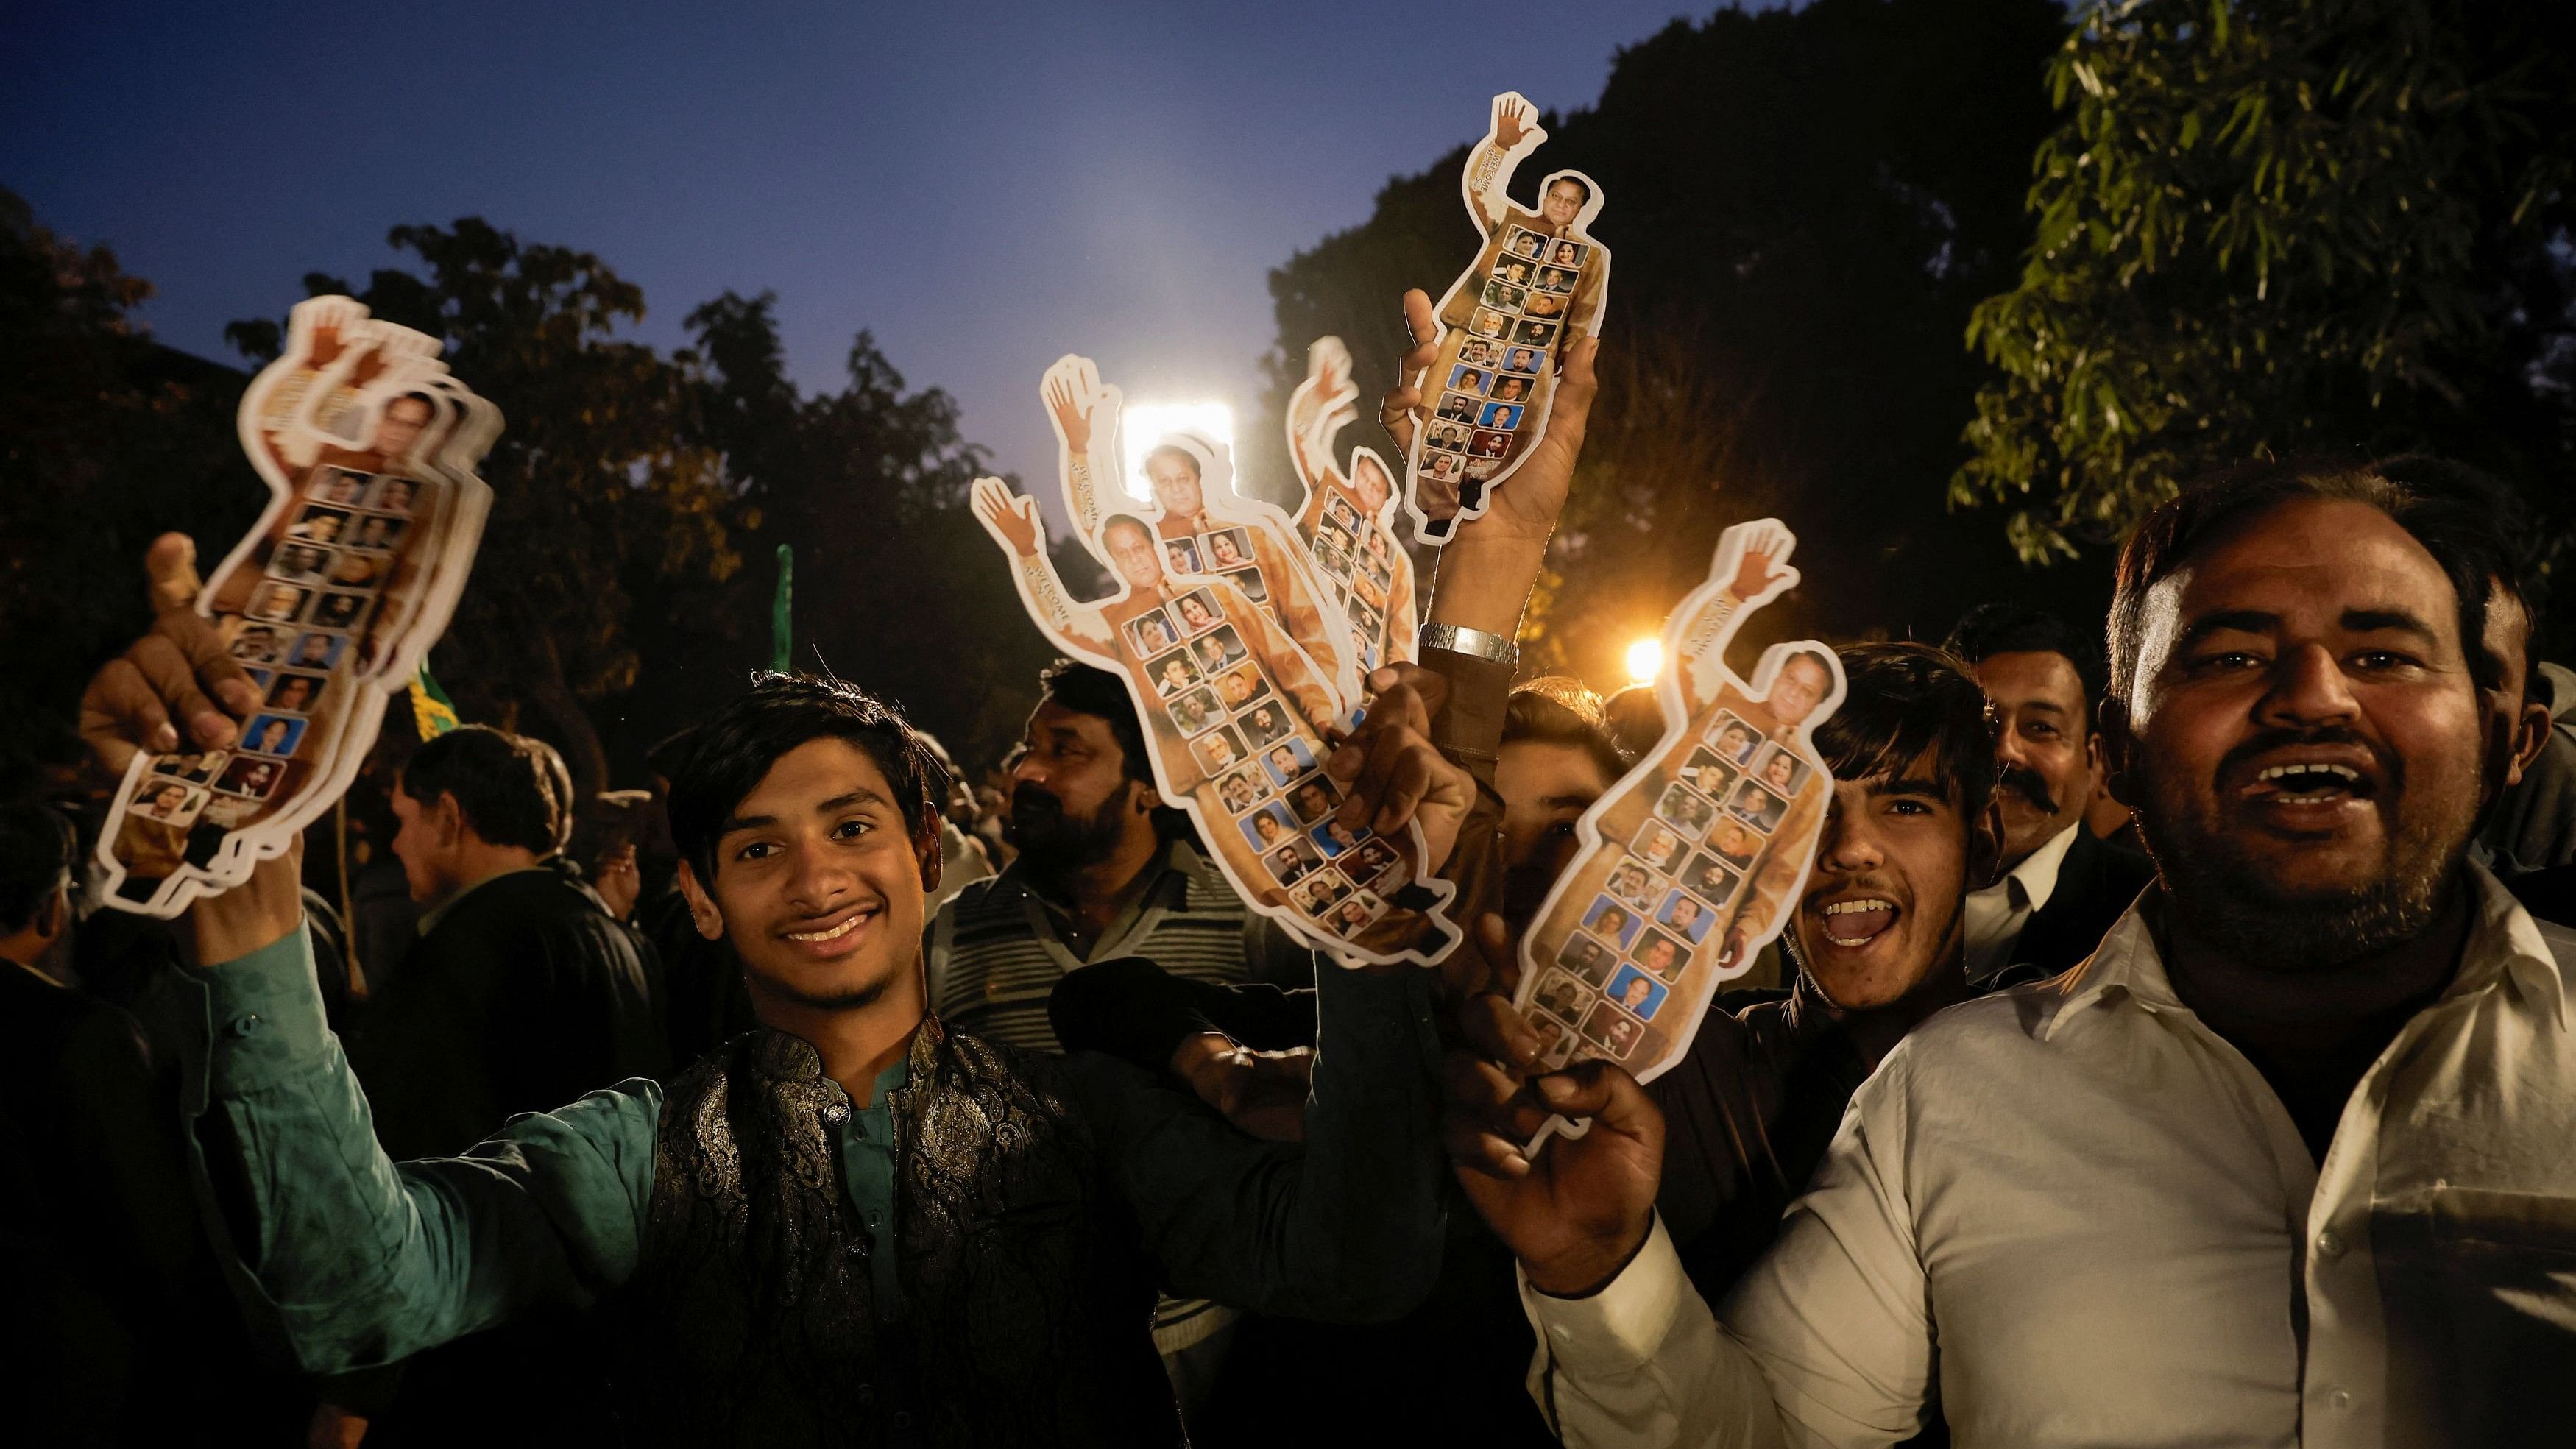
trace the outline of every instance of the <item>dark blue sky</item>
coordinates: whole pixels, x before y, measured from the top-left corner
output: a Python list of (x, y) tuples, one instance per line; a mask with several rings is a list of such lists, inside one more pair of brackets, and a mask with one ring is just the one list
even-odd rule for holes
[(914, 386), (942, 385), (962, 401), (964, 431), (1026, 477), (1050, 472), (1054, 447), (1035, 400), (1039, 372), (1063, 351), (1089, 351), (1132, 398), (1218, 397), (1245, 406), (1274, 331), (1264, 273), (1299, 248), (1364, 219), (1377, 187), (1480, 132), (1489, 94), (1516, 86), (1543, 107), (1576, 108), (1596, 98), (1615, 50), (1707, 0), (1607, 0), (1529, 8), (1498, 30), (1492, 5), (1443, 3), (1004, 5), (957, 3), (222, 5), (13, 0), (0, 24), (0, 178), (61, 233), (107, 245), (159, 290), (145, 315), (167, 343), (218, 357), (226, 320), (283, 313), (308, 269), (362, 278), (394, 258), (382, 241), (390, 225), (479, 214), (523, 237), (594, 250), (647, 293), (646, 339), (670, 345), (687, 310), (724, 289), (777, 291), (793, 373), (806, 388), (836, 386), (851, 335), (867, 327)]

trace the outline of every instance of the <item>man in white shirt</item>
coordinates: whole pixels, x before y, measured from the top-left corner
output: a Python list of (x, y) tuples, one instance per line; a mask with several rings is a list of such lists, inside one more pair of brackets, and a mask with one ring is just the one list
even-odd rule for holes
[[(2511, 575), (2504, 544), (2485, 519), (2377, 478), (2270, 466), (2197, 486), (2152, 514), (2122, 552), (2113, 611), (2108, 761), (2160, 865), (2161, 880), (2078, 971), (1955, 1007), (1915, 1029), (1860, 1090), (1808, 1194), (1791, 1207), (1777, 1244), (1713, 1313), (1687, 1286), (1652, 1209), (1663, 1126), (1635, 1083), (1600, 1064), (1533, 1080), (1510, 1099), (1479, 1098), (1453, 1069), (1450, 1141), (1469, 1195), (1518, 1256), (1540, 1344), (1532, 1388), (1569, 1444), (1874, 1445), (1907, 1437), (1937, 1401), (1960, 1446), (2529, 1444), (2564, 1441), (2576, 1407), (2576, 1017), (2560, 962), (2576, 960), (2576, 935), (2533, 919), (2464, 854), (2478, 815), (2517, 772), (2506, 729), (2480, 696), (2499, 670), (2478, 639), (2490, 578)], [(1593, 1117), (1592, 1131), (1524, 1160), (1515, 1150), (1548, 1110)]]
[(2100, 647), (2055, 615), (2011, 604), (1990, 603), (1970, 611), (1953, 630), (1944, 647), (1967, 663), (1986, 694), (2001, 768), (1996, 795), (2004, 850), (1999, 878), (1968, 895), (1965, 923), (1967, 980), (1979, 989), (2057, 974), (2089, 955), (2154, 874), (2152, 864), (2134, 852), (2096, 839), (2085, 824), (2102, 768), (2102, 741), (2093, 712), (2101, 675)]

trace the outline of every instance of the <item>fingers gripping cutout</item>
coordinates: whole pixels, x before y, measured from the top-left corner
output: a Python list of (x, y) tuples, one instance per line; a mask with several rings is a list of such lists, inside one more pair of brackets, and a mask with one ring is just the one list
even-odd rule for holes
[(447, 373), (436, 338), (370, 318), (364, 307), (345, 297), (318, 297), (293, 310), (285, 352), (247, 388), (238, 415), (243, 444), (271, 493), (260, 519), (197, 588), (185, 548), (155, 549), (152, 587), (157, 604), (172, 605), (154, 631), (180, 646), (196, 682), (155, 677), (138, 645), (139, 687), (202, 716), (201, 698), (222, 702), (221, 728), (161, 739), (130, 760), (99, 848), (110, 904), (163, 917), (245, 880), (258, 861), (286, 853), (302, 829), (344, 791), (372, 746), (390, 693), (407, 682), (455, 609), (488, 513), (490, 491), (474, 472), (502, 426), (498, 412)]
[(1784, 928), (1807, 877), (1830, 797), (1832, 777), (1813, 747), (1813, 732), (1842, 699), (1843, 679), (1833, 651), (1812, 640), (1773, 645), (1746, 682), (1731, 672), (1725, 650), (1751, 611), (1796, 585), (1793, 536), (1774, 519), (1732, 526), (1721, 536), (1707, 580), (1670, 613), (1662, 641), (1671, 666), (1657, 685), (1666, 728), (1658, 744), (1578, 820), (1579, 849), (1521, 942), (1517, 1005), (1543, 1041), (1540, 1062), (1547, 1069), (1598, 1057), (1648, 1081), (1682, 1057), (1719, 985), (1746, 972), (1758, 952)]

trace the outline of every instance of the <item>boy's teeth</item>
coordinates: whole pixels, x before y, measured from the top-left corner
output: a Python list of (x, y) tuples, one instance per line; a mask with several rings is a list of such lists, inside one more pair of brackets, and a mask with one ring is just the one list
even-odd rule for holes
[(2361, 777), (2357, 771), (2345, 766), (2330, 764), (2302, 764), (2298, 765), (2278, 765), (2264, 769), (2258, 776), (2258, 782), (2268, 782), (2292, 776), (2315, 773), (2331, 775), (2348, 783), (2359, 783)]
[(1823, 913), (1827, 917), (1871, 911), (1892, 909), (1892, 903), (1882, 900), (1871, 899), (1835, 903), (1826, 907)]
[(854, 915), (839, 925), (824, 931), (804, 933), (794, 932), (788, 933), (791, 939), (809, 942), (829, 941), (845, 935), (856, 928), (863, 917)]

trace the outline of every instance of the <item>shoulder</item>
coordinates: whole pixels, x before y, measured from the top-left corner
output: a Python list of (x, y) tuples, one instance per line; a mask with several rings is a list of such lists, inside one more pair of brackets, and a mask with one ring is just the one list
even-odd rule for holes
[(2074, 993), (2082, 973), (2072, 970), (2059, 976), (2003, 990), (1944, 1009), (1920, 1024), (1892, 1049), (1856, 1097), (1880, 1108), (1900, 1105), (1910, 1118), (1927, 1103), (1944, 1111), (1977, 1113), (1993, 1102), (2017, 1100), (2035, 1089), (2034, 1080), (2071, 1067), (2068, 1053), (2051, 1048), (2049, 1030)]

